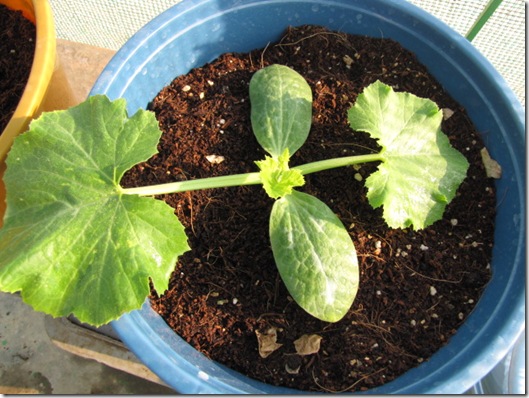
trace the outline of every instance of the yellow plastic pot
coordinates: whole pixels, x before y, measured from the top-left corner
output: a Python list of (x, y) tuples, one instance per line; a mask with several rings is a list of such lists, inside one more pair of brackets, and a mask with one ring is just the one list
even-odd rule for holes
[[(5, 158), (12, 144), (15, 137), (26, 130), (31, 120), (37, 116), (39, 112), (49, 86), (55, 68), (56, 54), (56, 37), (53, 16), (48, 0), (0, 0), (0, 3), (14, 10), (21, 10), (25, 18), (36, 24), (36, 46), (34, 59), (26, 87), (19, 103), (12, 117), (0, 136), (0, 178), (5, 170)], [(2, 222), (5, 209), (5, 188), (3, 183), (0, 179), (0, 226)]]

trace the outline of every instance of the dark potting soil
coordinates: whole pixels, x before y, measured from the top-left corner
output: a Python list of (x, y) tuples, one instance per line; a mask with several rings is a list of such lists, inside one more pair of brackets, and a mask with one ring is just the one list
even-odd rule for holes
[[(227, 54), (174, 80), (150, 104), (164, 132), (156, 156), (127, 172), (122, 185), (135, 186), (257, 171), (254, 162), (266, 156), (251, 133), (248, 85), (254, 71), (273, 63), (286, 64), (305, 76), (313, 91), (313, 126), (307, 142), (292, 158), (291, 165), (347, 155), (370, 153), (378, 149), (376, 142), (363, 133), (351, 131), (346, 120), (347, 109), (365, 87), (376, 80), (432, 100), (454, 113), (441, 125), (451, 142), (470, 162), (469, 174), (441, 220), (425, 230), (389, 229), (384, 222), (381, 209), (373, 210), (366, 200), (364, 181), (357, 181), (357, 172), (364, 179), (378, 167), (374, 164), (336, 169), (306, 176), (306, 184), (301, 190), (311, 193), (333, 208), (349, 231), (360, 259), (360, 289), (349, 313), (338, 323), (325, 323), (308, 315), (291, 299), (276, 270), (268, 238), (268, 219), (273, 202), (259, 185), (159, 196), (175, 208), (175, 213), (184, 224), (192, 250), (181, 257), (172, 276), (168, 292), (152, 292), (152, 306), (181, 337), (209, 357), (251, 377), (272, 384), (305, 390), (338, 392), (363, 390), (384, 384), (425, 361), (449, 340), (472, 310), (491, 276), (490, 265), (495, 209), (494, 182), (486, 177), (480, 154), (483, 144), (464, 110), (443, 89), (411, 53), (392, 40), (347, 35), (312, 26), (290, 28), (278, 43), (244, 54)], [(274, 327), (281, 347), (264, 359), (259, 356), (256, 331), (264, 333)], [(292, 342), (306, 333), (323, 337), (317, 354), (298, 356)], [(221, 163), (208, 161), (211, 154), (224, 157)]]
[(20, 100), (28, 80), (32, 65), (35, 51), (36, 29), (34, 24), (22, 16), (22, 12), (12, 10), (3, 5), (0, 5), (0, 134), (2, 133), (14, 112)]

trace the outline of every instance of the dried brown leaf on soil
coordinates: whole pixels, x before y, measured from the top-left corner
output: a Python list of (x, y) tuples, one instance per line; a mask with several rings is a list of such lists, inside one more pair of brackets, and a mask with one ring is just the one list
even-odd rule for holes
[(277, 342), (277, 329), (272, 327), (268, 329), (265, 333), (262, 333), (257, 330), (255, 332), (257, 337), (259, 353), (262, 358), (265, 358), (278, 349), (283, 345), (278, 343)]
[(490, 157), (490, 155), (487, 149), (484, 147), (481, 151), (481, 154), (487, 177), (491, 177), (497, 179), (501, 178), (502, 173), (502, 169), (498, 162)]
[(294, 341), (296, 352), (300, 355), (309, 355), (317, 353), (320, 349), (320, 345), (322, 337), (316, 334), (309, 335), (305, 334), (298, 339)]

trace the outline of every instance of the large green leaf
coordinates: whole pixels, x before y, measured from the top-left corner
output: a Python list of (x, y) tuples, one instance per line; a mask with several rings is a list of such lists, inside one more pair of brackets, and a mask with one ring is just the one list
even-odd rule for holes
[(165, 290), (177, 257), (188, 249), (187, 240), (182, 226), (169, 206), (155, 199), (122, 194), (118, 184), (124, 172), (136, 163), (146, 160), (155, 153), (160, 134), (157, 121), (151, 112), (139, 111), (129, 119), (124, 99), (110, 102), (105, 96), (95, 96), (78, 106), (65, 111), (46, 113), (31, 124), (30, 131), (17, 138), (7, 158), (7, 170), (4, 177), (7, 193), (7, 211), (0, 234), (0, 289), (9, 292), (21, 291), (23, 299), (36, 309), (58, 317), (73, 313), (83, 322), (99, 325), (117, 318), (123, 313), (140, 307), (149, 293), (149, 276), (158, 290)]
[(270, 235), (274, 258), (283, 281), (295, 301), (310, 314), (324, 321), (335, 322), (341, 319), (350, 308), (357, 292), (359, 281), (359, 272), (355, 247), (346, 229), (336, 215), (320, 200), (310, 195), (293, 190), (290, 195), (286, 195), (274, 203), (270, 220)]
[(441, 219), (446, 205), (454, 198), (457, 189), (466, 176), (468, 163), (464, 156), (450, 145), (448, 138), (441, 130), (442, 113), (434, 102), (411, 94), (394, 92), (390, 87), (378, 81), (368, 87), (359, 95), (355, 104), (348, 112), (349, 123), (354, 130), (368, 132), (383, 148), (382, 153), (384, 160), (376, 172), (366, 179), (369, 203), (375, 208), (383, 206), (384, 217), (389, 226), (395, 228), (405, 228), (411, 225), (416, 229), (422, 229)]
[(276, 158), (283, 154), (285, 149), (289, 149), (289, 154), (293, 155), (303, 144), (307, 138), (311, 127), (312, 117), (312, 93), (310, 87), (302, 76), (289, 67), (281, 65), (271, 65), (256, 72), (250, 82), (249, 92), (251, 103), (251, 118), (252, 128), (259, 143), (269, 154)]

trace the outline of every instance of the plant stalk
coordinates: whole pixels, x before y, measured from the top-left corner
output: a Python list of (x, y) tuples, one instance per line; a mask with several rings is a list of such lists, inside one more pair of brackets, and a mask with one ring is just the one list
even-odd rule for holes
[(472, 41), (480, 31), (492, 15), (503, 1), (504, 0), (490, 0), (478, 18), (470, 29), (466, 35), (466, 38), (470, 41)]
[(205, 189), (230, 187), (234, 186), (253, 185), (261, 183), (260, 175), (258, 171), (253, 173), (239, 174), (225, 176), (211, 177), (185, 181), (181, 181), (150, 186), (129, 188), (122, 188), (120, 193), (127, 194), (136, 194), (142, 196), (148, 196), (175, 193)]
[[(121, 188), (121, 194), (134, 194), (142, 196), (149, 196), (174, 193), (197, 190), (261, 184), (260, 172), (249, 173), (205, 178), (185, 181), (181, 181), (150, 186), (129, 188)], [(383, 156), (379, 153), (376, 154), (362, 155), (343, 157), (308, 163), (303, 165), (292, 167), (296, 169), (300, 170), (303, 175), (314, 173), (320, 171), (362, 163), (378, 161), (383, 161)]]
[(305, 175), (325, 170), (357, 164), (379, 161), (383, 161), (384, 157), (379, 153), (375, 153), (377, 154), (360, 155), (336, 158), (313, 162), (298, 166), (292, 167), (293, 168), (300, 170), (303, 175)]

